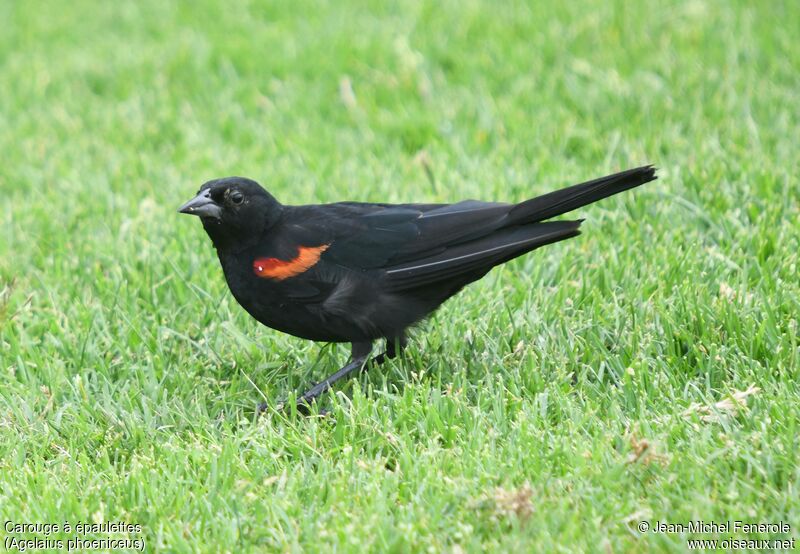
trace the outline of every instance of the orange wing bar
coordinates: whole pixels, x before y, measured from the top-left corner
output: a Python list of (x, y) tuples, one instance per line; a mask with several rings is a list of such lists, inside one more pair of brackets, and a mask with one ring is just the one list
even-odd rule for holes
[(330, 246), (327, 244), (315, 247), (308, 247), (302, 246), (298, 247), (298, 252), (297, 256), (289, 260), (281, 260), (277, 258), (258, 258), (253, 261), (253, 269), (256, 275), (263, 278), (269, 278), (277, 280), (283, 280), (300, 274), (306, 271), (315, 265), (319, 260), (321, 255)]

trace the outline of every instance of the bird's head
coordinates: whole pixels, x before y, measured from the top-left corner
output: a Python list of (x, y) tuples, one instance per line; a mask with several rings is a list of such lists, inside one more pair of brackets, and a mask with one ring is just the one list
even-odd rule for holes
[(240, 177), (228, 177), (209, 181), (203, 184), (195, 197), (180, 207), (178, 211), (182, 213), (199, 216), (207, 233), (216, 247), (224, 249), (243, 247), (259, 238), (264, 231), (275, 223), (280, 216), (282, 208), (279, 202), (255, 181)]

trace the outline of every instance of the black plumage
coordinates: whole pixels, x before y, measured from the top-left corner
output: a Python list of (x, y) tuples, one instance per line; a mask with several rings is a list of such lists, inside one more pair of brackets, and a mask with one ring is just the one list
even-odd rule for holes
[(346, 202), (324, 205), (284, 206), (253, 180), (237, 177), (209, 181), (202, 186), (197, 196), (179, 210), (199, 216), (217, 251), (228, 285), (235, 298), (253, 317), (266, 326), (312, 341), (351, 342), (353, 347), (351, 363), (300, 398), (305, 403), (322, 393), (332, 382), (363, 366), (375, 340), (386, 339), (389, 357), (405, 344), (405, 331), (467, 285), (485, 275), (490, 269), (546, 244), (577, 236), (582, 221), (544, 221), (655, 179), (654, 167), (644, 166), (566, 188), (515, 204), (469, 200), (453, 204), (381, 204)]

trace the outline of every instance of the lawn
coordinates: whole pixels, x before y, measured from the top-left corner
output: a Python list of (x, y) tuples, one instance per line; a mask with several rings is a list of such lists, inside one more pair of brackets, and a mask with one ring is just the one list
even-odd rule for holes
[[(17, 532), (4, 526), (0, 538), (73, 539), (141, 538), (151, 552), (595, 552), (684, 551), (690, 537), (800, 538), (800, 345), (798, 341), (800, 218), (800, 5), (796, 2), (503, 2), (71, 2), (0, 2), (0, 407), (0, 521), (71, 524), (72, 530)], [(347, 346), (314, 344), (270, 330), (254, 322), (231, 298), (211, 244), (197, 220), (175, 213), (206, 179), (233, 174), (254, 178), (289, 205), (336, 201), (446, 202), (467, 199), (518, 201), (555, 188), (645, 163), (658, 165), (660, 180), (575, 213), (585, 219), (582, 235), (515, 260), (468, 288), (415, 330), (406, 356), (343, 385), (321, 402), (333, 416), (253, 415), (262, 399), (272, 404), (340, 367), (349, 353)], [(640, 533), (639, 522), (685, 523), (692, 520), (788, 524), (789, 533)], [(75, 531), (76, 524), (118, 521), (140, 525), (138, 532)]]

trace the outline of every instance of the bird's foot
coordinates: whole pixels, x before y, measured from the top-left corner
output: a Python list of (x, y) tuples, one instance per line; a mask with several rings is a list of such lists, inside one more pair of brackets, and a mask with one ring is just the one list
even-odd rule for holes
[[(311, 407), (315, 399), (306, 399), (305, 395), (296, 401), (294, 405), (298, 413), (305, 416), (311, 415)], [(289, 400), (285, 400), (278, 403), (274, 409), (278, 412), (288, 413), (292, 404)], [(269, 405), (265, 402), (258, 404), (256, 411), (256, 417), (259, 417), (269, 410)], [(321, 416), (326, 416), (332, 412), (325, 408), (320, 408), (318, 415)]]
[[(303, 415), (311, 415), (311, 405), (323, 394), (330, 389), (334, 383), (372, 364), (381, 365), (388, 356), (386, 353), (382, 353), (367, 361), (366, 355), (355, 358), (335, 373), (312, 387), (306, 391), (296, 400), (295, 405), (297, 412)], [(291, 403), (286, 400), (277, 405), (277, 411), (287, 411)], [(257, 409), (258, 417), (268, 409), (267, 403), (261, 403)], [(327, 415), (331, 412), (323, 407), (318, 414), (322, 415)]]

